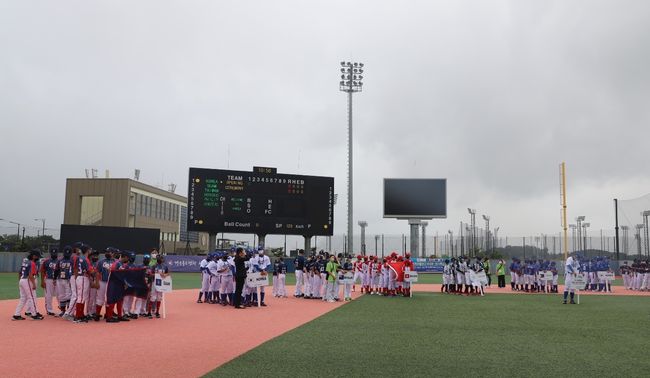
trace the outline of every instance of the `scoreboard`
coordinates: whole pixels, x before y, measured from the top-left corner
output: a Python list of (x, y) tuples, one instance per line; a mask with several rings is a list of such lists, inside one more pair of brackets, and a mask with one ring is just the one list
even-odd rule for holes
[(188, 198), (188, 230), (215, 233), (223, 232), (232, 233), (249, 233), (261, 235), (280, 234), (288, 234), (310, 236), (322, 235), (333, 236), (334, 179), (330, 177), (278, 174), (275, 169), (255, 167), (254, 172), (197, 168), (190, 168), (189, 173)]

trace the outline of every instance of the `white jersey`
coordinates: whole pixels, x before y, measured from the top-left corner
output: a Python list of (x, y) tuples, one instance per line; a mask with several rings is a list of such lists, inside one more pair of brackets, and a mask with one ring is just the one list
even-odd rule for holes
[(203, 259), (202, 261), (201, 259), (200, 265), (201, 271), (205, 273), (205, 268), (207, 268), (208, 264), (208, 263), (207, 259)]
[(257, 266), (260, 271), (266, 271), (269, 265), (271, 265), (271, 262), (269, 257), (265, 255), (259, 255), (257, 259)]
[(229, 262), (227, 261), (219, 260), (217, 263), (217, 271), (219, 275), (223, 277), (232, 275), (232, 271), (231, 271)]
[(211, 261), (207, 264), (207, 268), (211, 276), (217, 276), (218, 274), (218, 266), (217, 262), (213, 261)]
[(565, 266), (565, 275), (567, 274), (578, 273), (579, 264), (574, 259), (572, 256), (569, 256), (566, 261)]

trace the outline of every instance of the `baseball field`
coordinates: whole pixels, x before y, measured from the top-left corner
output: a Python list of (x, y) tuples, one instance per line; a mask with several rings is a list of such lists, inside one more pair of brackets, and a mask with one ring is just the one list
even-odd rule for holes
[[(10, 363), (5, 369), (9, 376), (22, 376), (20, 368), (28, 364), (39, 365), (41, 357), (28, 351), (56, 345), (77, 350), (80, 357), (98, 355), (97, 344), (116, 345), (129, 336), (134, 348), (143, 347), (158, 357), (160, 368), (153, 375), (148, 367), (135, 368), (129, 376), (198, 376), (249, 377), (257, 375), (286, 377), (305, 376), (351, 377), (380, 376), (617, 376), (636, 377), (647, 376), (650, 366), (647, 356), (650, 333), (650, 297), (644, 293), (631, 294), (619, 286), (614, 287), (614, 294), (581, 295), (580, 305), (562, 305), (560, 295), (510, 293), (509, 286), (504, 290), (488, 289), (485, 297), (439, 294), (438, 275), (421, 275), (413, 298), (389, 298), (371, 295), (356, 295), (352, 302), (331, 304), (319, 301), (291, 298), (282, 299), (268, 298), (269, 308), (239, 310), (213, 305), (195, 303), (199, 278), (198, 274), (174, 274), (174, 292), (168, 296), (167, 319), (133, 321), (123, 324), (88, 323), (76, 324), (53, 318), (15, 322), (10, 320), (17, 295), (16, 274), (0, 274), (0, 308), (5, 315), (1, 351)], [(116, 358), (134, 366), (143, 362), (137, 353), (124, 354), (118, 347), (104, 354), (107, 359)], [(112, 372), (98, 372), (96, 376), (108, 376)], [(71, 376), (86, 376), (83, 372), (73, 372)], [(80, 340), (92, 333), (92, 341)], [(287, 278), (287, 285), (293, 284), (292, 276)], [(44, 308), (41, 296), (37, 306)], [(25, 340), (34, 340), (23, 346)], [(47, 370), (37, 372), (47, 375)]]

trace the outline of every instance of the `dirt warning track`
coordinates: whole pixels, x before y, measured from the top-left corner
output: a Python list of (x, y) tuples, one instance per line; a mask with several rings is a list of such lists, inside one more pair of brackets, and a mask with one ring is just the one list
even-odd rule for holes
[[(86, 377), (90, 375), (100, 377), (118, 376), (129, 377), (157, 376), (162, 377), (198, 377), (268, 340), (310, 321), (344, 304), (344, 302), (328, 303), (318, 300), (266, 297), (268, 308), (249, 308), (241, 310), (217, 305), (195, 303), (198, 290), (178, 290), (167, 296), (167, 319), (139, 319), (134, 321), (118, 323), (93, 322), (77, 324), (58, 318), (48, 317), (41, 321), (26, 320), (18, 321), (10, 320), (18, 300), (0, 300), (1, 327), (0, 360), (1, 370), (6, 377), (55, 376)], [(40, 312), (44, 313), (44, 298), (39, 298), (37, 304)], [(152, 371), (151, 361), (155, 361), (155, 371)], [(287, 287), (288, 292), (293, 293), (293, 287)], [(70, 357), (61, 359), (61, 353)]]

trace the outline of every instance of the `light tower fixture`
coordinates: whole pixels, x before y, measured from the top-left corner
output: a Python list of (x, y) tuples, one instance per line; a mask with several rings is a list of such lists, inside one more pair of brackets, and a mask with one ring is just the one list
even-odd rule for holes
[(348, 231), (347, 247), (348, 253), (352, 253), (353, 247), (353, 148), (352, 117), (353, 111), (352, 94), (358, 92), (362, 92), (363, 82), (364, 64), (357, 62), (341, 61), (340, 65), (341, 79), (339, 85), (340, 91), (348, 93), (348, 192), (348, 196), (347, 233)]
[(650, 210), (646, 210), (641, 213), (642, 217), (643, 217), (644, 231), (644, 243), (646, 256), (650, 256), (650, 248), (649, 227), (648, 218), (650, 215)]
[(490, 241), (489, 243), (490, 237), (489, 235), (490, 231), (490, 217), (486, 215), (482, 215), (482, 217), (485, 221), (486, 222), (485, 243), (485, 249), (486, 253), (488, 252), (490, 248), (489, 247)]

